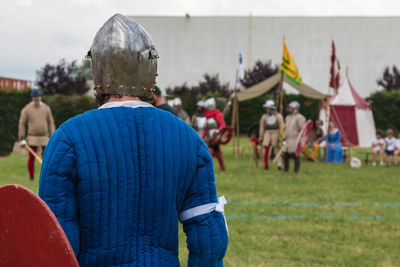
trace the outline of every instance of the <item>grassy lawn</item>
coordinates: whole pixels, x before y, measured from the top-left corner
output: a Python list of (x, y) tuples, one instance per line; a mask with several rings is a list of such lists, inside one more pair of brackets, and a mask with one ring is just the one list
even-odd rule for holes
[[(230, 236), (230, 242), (225, 261), (225, 266), (319, 266), (323, 265), (356, 266), (400, 266), (400, 167), (380, 167), (364, 166), (360, 169), (352, 169), (346, 164), (335, 164), (313, 163), (303, 161), (299, 174), (278, 172), (274, 165), (268, 172), (261, 167), (257, 169), (247, 154), (237, 160), (233, 160), (232, 145), (230, 144), (223, 148), (228, 171), (222, 174), (216, 164), (216, 179), (218, 195), (224, 195), (229, 202), (225, 207)], [(0, 185), (14, 183), (24, 185), (37, 193), (38, 181), (29, 181), (26, 165), (27, 156), (12, 155), (0, 160)], [(187, 259), (184, 236), (181, 231), (180, 242), (180, 253), (183, 267)], [(247, 140), (241, 139), (241, 145), (247, 145)], [(37, 164), (36, 172), (38, 177), (40, 165)], [(364, 159), (364, 155), (355, 153), (359, 158)]]

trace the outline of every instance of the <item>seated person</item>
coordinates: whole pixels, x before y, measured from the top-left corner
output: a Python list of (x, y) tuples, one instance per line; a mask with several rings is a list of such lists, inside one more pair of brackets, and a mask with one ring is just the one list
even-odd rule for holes
[(327, 138), (328, 136), (328, 143), (327, 141), (328, 150), (328, 154), (324, 156), (324, 160), (328, 162), (341, 163), (343, 162), (343, 153), (341, 144), (340, 140), (341, 140), (340, 132), (333, 121), (330, 121), (329, 124)]
[[(322, 127), (323, 123), (321, 120), (318, 119), (314, 121), (314, 126), (311, 133), (309, 138), (303, 149), (303, 154), (307, 160), (312, 161), (317, 161), (316, 157), (318, 153), (319, 149), (319, 144), (321, 143), (323, 135), (323, 131), (321, 127)], [(311, 156), (308, 150), (310, 146), (312, 149)]]
[(385, 162), (387, 166), (391, 166), (392, 161), (394, 153), (396, 146), (396, 139), (394, 136), (394, 132), (392, 129), (388, 129), (386, 132), (386, 138), (384, 139), (386, 148), (385, 151), (384, 158), (384, 162)]
[(384, 160), (383, 162), (384, 157), (383, 152), (383, 148), (385, 144), (385, 142), (381, 135), (381, 132), (379, 131), (376, 132), (376, 137), (372, 142), (372, 147), (371, 145), (372, 151), (372, 165), (375, 166), (376, 166), (376, 158), (379, 153), (380, 159), (380, 165), (383, 166), (384, 166)]

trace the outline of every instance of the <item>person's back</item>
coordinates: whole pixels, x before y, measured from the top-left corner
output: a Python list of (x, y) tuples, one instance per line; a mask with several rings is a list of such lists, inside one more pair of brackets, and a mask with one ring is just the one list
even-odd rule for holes
[[(39, 194), (52, 209), (63, 227), (82, 266), (178, 266), (178, 228), (177, 221), (179, 213), (190, 208), (217, 202), (210, 154), (206, 146), (196, 133), (185, 123), (169, 113), (150, 107), (116, 107), (91, 111), (67, 121), (54, 135), (54, 138), (47, 148), (44, 160), (47, 163), (42, 172), (40, 183)], [(205, 228), (196, 225), (195, 220), (214, 220), (217, 215), (210, 213), (191, 220), (190, 224), (184, 224), (185, 233), (194, 231), (213, 241), (202, 244), (201, 238), (192, 241), (192, 245), (201, 247), (212, 254), (207, 256), (199, 255), (198, 259), (213, 258), (214, 263), (222, 260), (227, 244), (226, 232), (219, 231), (210, 239), (210, 226), (221, 228), (225, 224), (222, 216)], [(77, 198), (70, 198), (70, 194), (75, 194)], [(68, 193), (61, 190), (68, 187)]]
[(58, 219), (72, 246), (81, 266), (89, 267), (110, 266), (178, 266), (178, 217), (182, 224), (187, 237), (189, 266), (221, 266), (228, 242), (227, 231), (223, 214), (223, 206), (226, 202), (223, 197), (217, 199), (212, 159), (204, 142), (186, 123), (167, 112), (155, 108), (151, 105), (156, 75), (158, 54), (149, 35), (138, 23), (123, 15), (116, 14), (103, 25), (96, 35), (88, 55), (91, 59), (96, 101), (101, 107), (97, 110), (90, 111), (69, 120), (56, 131), (51, 138), (45, 152), (39, 186), (39, 195), (47, 204)]

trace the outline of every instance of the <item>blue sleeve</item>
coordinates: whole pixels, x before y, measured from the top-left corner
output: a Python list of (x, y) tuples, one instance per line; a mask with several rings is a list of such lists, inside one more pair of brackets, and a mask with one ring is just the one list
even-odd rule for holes
[(340, 131), (338, 130), (335, 135), (335, 143), (340, 143)]
[(52, 211), (57, 218), (65, 233), (76, 255), (78, 255), (79, 247), (79, 234), (77, 218), (78, 211), (76, 193), (76, 161), (72, 145), (61, 127), (52, 136), (45, 150), (39, 184), (39, 195)]
[[(189, 252), (188, 266), (191, 267), (223, 266), (223, 261), (228, 245), (228, 236), (227, 229), (224, 217), (222, 213), (215, 211), (209, 213), (193, 217), (183, 222), (183, 229), (187, 236), (187, 245)], [(217, 198), (212, 158), (204, 142), (199, 141), (198, 160), (196, 174), (186, 194), (181, 211), (183, 211), (206, 204), (217, 202)]]

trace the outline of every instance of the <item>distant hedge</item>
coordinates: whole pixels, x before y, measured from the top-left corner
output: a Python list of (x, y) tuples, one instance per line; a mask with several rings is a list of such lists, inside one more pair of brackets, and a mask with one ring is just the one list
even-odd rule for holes
[(376, 92), (366, 99), (371, 101), (372, 109), (373, 111), (376, 128), (384, 131), (389, 128), (391, 128), (397, 132), (400, 132), (400, 91), (399, 90), (395, 91), (390, 91), (392, 92), (384, 91)]
[(56, 127), (57, 128), (64, 122), (70, 118), (83, 113), (89, 110), (99, 108), (92, 97), (85, 95), (72, 95), (74, 96), (57, 95), (59, 94), (51, 96), (44, 96), (43, 101), (47, 103), (50, 107), (55, 121)]
[[(0, 156), (5, 156), (12, 152), (13, 145), (18, 138), (18, 124), (20, 113), (23, 107), (31, 101), (30, 90), (22, 91), (0, 90), (0, 150)], [(49, 105), (52, 111), (56, 126), (59, 127), (62, 123), (68, 119), (84, 112), (88, 110), (97, 108), (97, 105), (92, 97), (76, 95), (72, 96), (56, 95), (52, 96), (43, 96), (43, 101)]]
[(9, 154), (12, 151), (14, 143), (18, 138), (18, 124), (20, 112), (25, 105), (30, 102), (30, 90), (20, 91), (4, 90), (0, 90), (0, 156), (4, 156)]
[[(253, 124), (259, 121), (263, 113), (265, 113), (265, 110), (262, 106), (267, 99), (273, 99), (278, 107), (278, 96), (275, 94), (271, 94), (258, 97), (250, 100), (244, 101), (239, 103), (239, 127), (241, 133), (247, 133), (248, 128)], [(319, 109), (321, 102), (320, 100), (312, 99), (299, 94), (285, 94), (284, 99), (284, 108), (283, 112), (284, 118), (287, 114), (287, 110), (288, 104), (292, 101), (297, 101), (301, 104), (300, 113), (302, 114), (308, 119), (317, 119), (319, 116)], [(227, 124), (231, 123), (229, 115), (226, 122)]]

